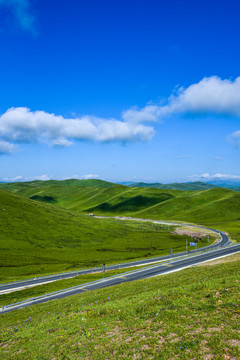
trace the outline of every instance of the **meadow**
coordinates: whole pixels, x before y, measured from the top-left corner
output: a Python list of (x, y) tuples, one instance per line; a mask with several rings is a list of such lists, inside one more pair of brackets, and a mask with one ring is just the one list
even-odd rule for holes
[(240, 301), (239, 297), (240, 255), (235, 255), (230, 258), (223, 259), (221, 264), (191, 268), (167, 275), (120, 285), (74, 296), (64, 299), (34, 306), (2, 315), (0, 327), (0, 355), (2, 359), (34, 359), (38, 360), (57, 359), (87, 359), (91, 360), (112, 359), (213, 359), (238, 359), (240, 355)]
[(240, 221), (240, 192), (221, 188), (217, 188), (195, 191), (186, 191), (150, 188), (139, 187), (133, 188), (127, 186), (119, 185), (99, 180), (75, 180), (55, 181), (36, 181), (25, 183), (18, 183), (0, 184), (0, 188), (7, 190), (19, 195), (44, 203), (50, 203), (56, 206), (82, 213), (93, 212), (100, 215), (123, 215), (155, 219), (159, 219), (186, 220), (184, 221), (206, 224), (220, 224), (223, 222), (236, 221)]
[[(145, 222), (144, 223), (128, 221), (124, 222), (112, 219), (97, 219), (49, 204), (28, 199), (0, 189), (0, 282), (9, 281), (46, 274), (71, 270), (82, 268), (99, 266), (103, 263), (107, 264), (124, 262), (130, 260), (168, 254), (172, 247), (174, 253), (185, 249), (186, 236), (182, 236), (171, 234), (174, 228)], [(207, 244), (207, 238), (199, 242), (199, 247)], [(189, 243), (192, 238), (188, 238)]]
[(140, 187), (132, 188), (128, 186), (118, 185), (100, 180), (66, 180), (64, 181), (37, 181), (25, 183), (18, 183), (0, 184), (0, 187), (19, 195), (29, 198), (35, 199), (36, 202), (49, 204), (80, 213), (85, 213), (93, 212), (94, 214), (111, 216), (122, 215), (143, 218), (155, 219), (176, 220), (200, 224), (227, 231), (237, 240), (240, 240), (240, 192), (221, 188), (214, 188), (205, 190), (189, 191), (149, 188)]
[[(132, 282), (26, 308), (1, 315), (0, 334), (0, 358), (5, 359), (34, 359), (38, 360), (59, 359), (87, 359), (91, 360), (112, 359), (238, 359), (240, 355), (240, 307), (239, 296), (240, 254), (216, 261), (210, 266), (195, 267), (159, 277)], [(218, 188), (196, 191), (185, 191), (149, 188), (132, 188), (96, 180), (68, 180), (63, 182), (54, 181), (7, 184), (0, 184), (0, 282), (9, 281), (50, 273), (114, 263), (166, 254), (173, 248), (174, 252), (185, 250), (186, 237), (172, 234), (175, 227), (143, 222), (112, 219), (100, 219), (85, 215), (89, 213), (112, 216), (121, 215), (149, 219), (158, 219), (196, 223), (229, 232), (233, 240), (240, 240), (240, 192)], [(7, 304), (101, 278), (102, 274), (96, 273), (60, 281), (0, 296), (0, 304)], [(107, 272), (107, 276), (122, 272), (118, 270)], [(209, 242), (205, 238), (198, 246), (204, 246)]]

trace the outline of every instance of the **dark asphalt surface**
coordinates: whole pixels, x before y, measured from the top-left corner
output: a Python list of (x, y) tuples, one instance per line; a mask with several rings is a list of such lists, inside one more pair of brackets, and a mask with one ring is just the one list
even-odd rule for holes
[[(169, 264), (162, 265), (156, 265), (151, 267), (147, 269), (138, 270), (131, 273), (121, 274), (113, 278), (105, 279), (99, 281), (95, 283), (82, 284), (78, 287), (73, 288), (54, 293), (33, 299), (30, 299), (22, 303), (9, 305), (9, 307), (2, 308), (0, 312), (2, 314), (9, 312), (13, 310), (19, 309), (36, 304), (44, 303), (51, 300), (55, 300), (64, 298), (68, 296), (78, 294), (86, 291), (90, 291), (107, 287), (115, 285), (136, 280), (139, 280), (179, 270), (186, 267), (195, 265), (205, 261), (212, 260), (221, 256), (224, 256), (240, 252), (240, 244), (236, 244), (229, 247), (216, 249), (212, 251), (201, 254), (197, 254), (188, 258), (183, 259), (174, 261)], [(229, 240), (225, 234), (221, 233), (222, 239), (222, 244), (226, 244)]]
[[(81, 275), (98, 272), (102, 271), (102, 267), (98, 267), (93, 269), (87, 269), (70, 272), (59, 274), (46, 276), (19, 281), (11, 283), (0, 284), (0, 292), (4, 291), (17, 289), (26, 287), (27, 286), (34, 286), (44, 284), (50, 281), (54, 281), (72, 278)], [(110, 265), (105, 268), (108, 270), (112, 270), (128, 268), (128, 267), (140, 265), (147, 265), (153, 262), (157, 261), (166, 260), (178, 257), (184, 255), (188, 254), (188, 252), (175, 253), (176, 254), (157, 257), (140, 260), (114, 265)], [(228, 237), (219, 231), (212, 229), (207, 229), (213, 231), (219, 234), (223, 234), (222, 239), (220, 245), (224, 246), (229, 241)], [(217, 248), (220, 244), (216, 244), (195, 250), (191, 250), (191, 253), (196, 253), (204, 250)], [(178, 224), (183, 225), (191, 226), (192, 225), (186, 224)], [(152, 220), (144, 220), (147, 221), (154, 221)], [(136, 220), (135, 218), (131, 220)]]

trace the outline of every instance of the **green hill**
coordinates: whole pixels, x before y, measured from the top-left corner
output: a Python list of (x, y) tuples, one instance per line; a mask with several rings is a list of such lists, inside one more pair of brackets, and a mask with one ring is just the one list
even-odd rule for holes
[(27, 189), (44, 188), (51, 187), (49, 186), (62, 187), (76, 187), (74, 186), (88, 187), (109, 188), (116, 185), (116, 184), (109, 182), (97, 179), (80, 180), (76, 179), (67, 179), (69, 180), (64, 180), (60, 181), (56, 180), (52, 180), (44, 181), (38, 180), (26, 182), (0, 183), (0, 187), (3, 189), (10, 191), (15, 192), (23, 191)]
[(104, 263), (119, 262), (162, 254), (168, 254), (171, 247), (177, 252), (183, 250), (185, 246), (185, 237), (170, 234), (159, 225), (149, 223), (131, 222), (125, 222), (109, 219), (100, 219), (94, 218), (58, 207), (52, 204), (30, 200), (0, 189), (0, 281), (4, 280), (49, 273), (77, 268), (95, 266)]
[(168, 190), (146, 187), (130, 187), (106, 182), (99, 180), (67, 180), (65, 181), (47, 181), (43, 182), (39, 181), (24, 183), (1, 184), (0, 187), (7, 189), (10, 191), (42, 203), (49, 203), (56, 206), (79, 212), (92, 212), (102, 215), (123, 215), (149, 218), (160, 219), (176, 219), (205, 224), (218, 223), (229, 221), (239, 221), (240, 217), (240, 193), (232, 190), (221, 188), (194, 191)]
[[(0, 184), (0, 188), (4, 188), (10, 191), (43, 204), (59, 207), (80, 213), (87, 213), (92, 212), (98, 215), (123, 215), (142, 218), (178, 220), (197, 223), (214, 226), (222, 229), (232, 231), (236, 234), (236, 239), (240, 238), (240, 193), (229, 189), (219, 188), (215, 188), (206, 190), (190, 191), (160, 189), (149, 187), (132, 187), (110, 183), (99, 180), (68, 180), (64, 181), (47, 181), (43, 182), (39, 181), (23, 183)], [(226, 222), (229, 224), (225, 227)]]
[(207, 190), (209, 189), (216, 188), (217, 186), (210, 184), (202, 182), (198, 182), (178, 183), (163, 184), (159, 183), (147, 183), (142, 182), (138, 183), (134, 183), (128, 186), (133, 187), (150, 187), (162, 189), (178, 190), (187, 191)]

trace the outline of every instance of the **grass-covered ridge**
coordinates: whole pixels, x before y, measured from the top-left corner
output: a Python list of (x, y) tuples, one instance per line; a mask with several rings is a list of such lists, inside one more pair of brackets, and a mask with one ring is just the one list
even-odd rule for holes
[[(92, 218), (85, 215), (64, 209), (51, 204), (27, 199), (0, 189), (0, 281), (12, 280), (24, 277), (69, 270), (79, 268), (98, 266), (104, 263), (117, 263), (129, 260), (166, 254), (169, 254), (170, 248), (175, 252), (185, 250), (185, 237), (169, 233), (166, 227), (150, 223), (130, 222), (123, 222), (118, 220)], [(207, 239), (198, 244), (203, 246), (207, 244)]]
[(57, 181), (37, 181), (25, 183), (18, 183), (0, 184), (0, 187), (4, 188), (10, 191), (28, 198), (33, 198), (38, 201), (49, 200), (53, 205), (81, 213), (86, 213), (93, 212), (100, 215), (121, 215), (132, 216), (140, 218), (177, 220), (192, 222), (205, 225), (210, 226), (231, 232), (236, 239), (240, 241), (240, 192), (222, 188), (215, 188), (206, 190), (192, 191), (185, 191), (140, 187), (132, 188), (128, 186), (118, 185), (98, 180), (76, 180)]
[(74, 296), (64, 299), (15, 311), (1, 316), (0, 335), (0, 356), (4, 359), (81, 359), (97, 360), (108, 359), (183, 359), (240, 359), (240, 301), (239, 297), (240, 285), (240, 257), (234, 261), (217, 265), (192, 268), (164, 276), (124, 284)]
[(126, 215), (159, 219), (176, 219), (199, 223), (220, 223), (227, 221), (240, 221), (240, 193), (229, 189), (218, 188), (196, 191), (165, 190), (161, 189), (140, 187), (133, 188), (126, 186), (114, 184), (99, 180), (76, 180), (52, 181), (37, 181), (25, 183), (17, 183), (1, 184), (0, 187), (20, 195), (40, 201), (48, 201), (53, 203), (57, 206), (62, 207), (79, 212), (93, 212), (97, 214), (109, 215), (114, 214)]
[(142, 183), (144, 182), (130, 184), (129, 186), (132, 187), (150, 187), (162, 189), (176, 190), (189, 191), (206, 190), (214, 188), (218, 187), (217, 186), (203, 182), (199, 181), (195, 182), (177, 183), (164, 184), (158, 183)]

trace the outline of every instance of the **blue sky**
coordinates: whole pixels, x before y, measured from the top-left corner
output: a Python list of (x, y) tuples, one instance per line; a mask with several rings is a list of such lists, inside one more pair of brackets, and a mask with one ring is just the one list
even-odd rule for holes
[(240, 180), (240, 73), (239, 20), (240, 4), (238, 0), (219, 1), (175, 0), (60, 0), (0, 0), (0, 43), (1, 47), (0, 66), (1, 71), (0, 96), (0, 179), (6, 181), (39, 179), (90, 178), (95, 177), (115, 181), (154, 181), (165, 182), (198, 180), (231, 179)]

